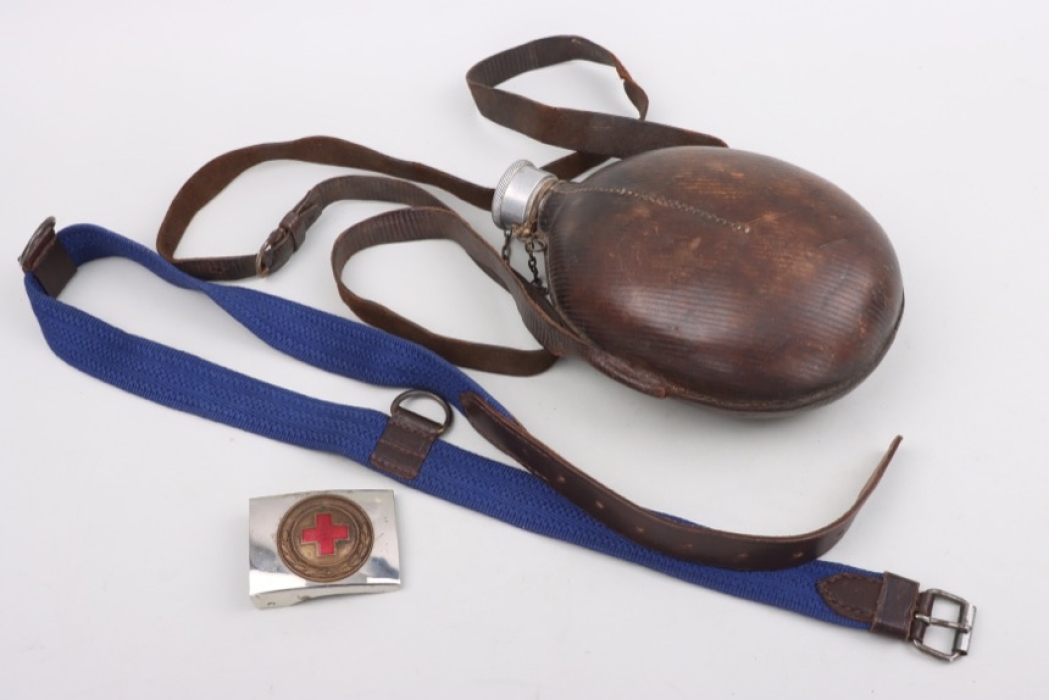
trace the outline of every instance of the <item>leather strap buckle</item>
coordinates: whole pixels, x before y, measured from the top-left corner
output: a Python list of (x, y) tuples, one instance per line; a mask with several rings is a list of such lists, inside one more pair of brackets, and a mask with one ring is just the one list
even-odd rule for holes
[(265, 277), (281, 268), (290, 259), (291, 255), (296, 249), (294, 245), (289, 246), (289, 241), (293, 240), (288, 230), (282, 226), (274, 230), (267, 238), (257, 253), (255, 261), (255, 269), (257, 277)]
[[(917, 611), (914, 616), (911, 635), (913, 644), (921, 651), (939, 659), (950, 662), (968, 654), (976, 611), (976, 607), (961, 597), (939, 589), (929, 589), (921, 594)], [(949, 652), (934, 648), (925, 642), (926, 631), (933, 627), (953, 630), (953, 643)], [(956, 619), (946, 619), (931, 616), (933, 607), (938, 600), (945, 600), (958, 606)]]
[(280, 269), (300, 247), (304, 242), (307, 231), (321, 215), (323, 208), (312, 202), (311, 193), (293, 209), (285, 215), (278, 226), (268, 237), (257, 253), (255, 267), (257, 277), (264, 277)]

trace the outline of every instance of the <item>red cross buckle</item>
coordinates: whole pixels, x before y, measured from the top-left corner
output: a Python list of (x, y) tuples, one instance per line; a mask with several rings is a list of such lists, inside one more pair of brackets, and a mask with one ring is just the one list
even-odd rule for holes
[(252, 600), (260, 608), (288, 605), (315, 597), (347, 593), (386, 590), (400, 586), (399, 559), (392, 492), (387, 490), (314, 492), (252, 499), (249, 504), (250, 560), (249, 587)]

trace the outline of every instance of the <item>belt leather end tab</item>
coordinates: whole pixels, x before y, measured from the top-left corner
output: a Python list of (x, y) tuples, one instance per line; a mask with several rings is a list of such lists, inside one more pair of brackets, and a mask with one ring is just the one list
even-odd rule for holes
[[(936, 589), (921, 592), (918, 582), (887, 572), (880, 576), (848, 572), (825, 578), (818, 583), (819, 594), (830, 609), (843, 617), (868, 624), (871, 632), (913, 643), (921, 651), (944, 661), (953, 661), (968, 653), (975, 618), (976, 608), (967, 601), (955, 595)], [(950, 629), (954, 635), (950, 650), (944, 651), (927, 644), (925, 638), (926, 632), (933, 627)], [(957, 606), (957, 614), (948, 619), (933, 617), (932, 608), (937, 601), (945, 601)]]
[(825, 603), (836, 613), (849, 619), (867, 624), (872, 632), (908, 641), (918, 603), (920, 588), (917, 582), (887, 572), (881, 576), (858, 573), (843, 573), (821, 580), (818, 585), (818, 589)]
[(50, 297), (57, 297), (76, 272), (76, 266), (69, 253), (59, 240), (55, 231), (55, 217), (48, 217), (36, 230), (18, 259), (23, 271), (32, 273)]

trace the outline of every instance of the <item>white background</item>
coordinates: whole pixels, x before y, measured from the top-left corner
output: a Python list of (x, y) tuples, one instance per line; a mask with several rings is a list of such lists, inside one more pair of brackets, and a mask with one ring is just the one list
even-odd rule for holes
[[(1049, 12), (1038, 2), (869, 2), (571, 3), (123, 2), (6, 2), (0, 13), (0, 303), (3, 315), (0, 501), (0, 697), (374, 698), (1035, 697), (1044, 691), (1046, 536), (1047, 252), (1049, 212)], [(463, 76), (473, 62), (530, 39), (559, 33), (579, 33), (615, 51), (650, 94), (653, 120), (717, 134), (732, 145), (787, 160), (836, 182), (875, 214), (894, 242), (904, 273), (908, 307), (894, 348), (864, 385), (831, 406), (782, 420), (751, 422), (638, 395), (571, 359), (533, 380), (476, 375), (535, 435), (642, 504), (715, 526), (769, 534), (810, 530), (844, 511), (894, 434), (906, 439), (882, 486), (830, 560), (898, 573), (964, 595), (980, 607), (971, 655), (950, 667), (922, 656), (908, 646), (710, 592), (622, 562), (532, 535), (398, 486), (404, 579), (401, 591), (259, 612), (247, 600), (247, 501), (252, 496), (328, 488), (387, 488), (392, 482), (344, 459), (285, 446), (138, 399), (70, 369), (48, 351), (30, 311), (14, 258), (43, 217), (99, 223), (148, 245), (179, 184), (209, 158), (238, 146), (315, 134), (335, 135), (491, 185), (515, 158), (544, 162), (560, 153), (483, 120), (473, 107)], [(385, 409), (394, 393), (334, 378), (274, 354), (199, 296), (173, 290), (128, 263), (92, 264), (62, 298), (131, 330), (299, 391), (342, 402)], [(509, 301), (453, 246), (434, 243), (368, 252), (350, 266), (357, 288), (442, 332), (532, 347)], [(307, 188), (332, 170), (281, 163), (252, 172), (194, 221), (180, 253), (204, 255), (252, 252)], [(255, 287), (344, 315), (326, 264), (336, 232), (382, 207), (355, 203), (331, 208), (291, 264)], [(515, 80), (510, 87), (548, 103), (631, 113), (611, 70), (572, 65)], [(460, 420), (450, 440), (495, 456)], [(495, 242), (499, 239), (484, 213), (455, 204)]]

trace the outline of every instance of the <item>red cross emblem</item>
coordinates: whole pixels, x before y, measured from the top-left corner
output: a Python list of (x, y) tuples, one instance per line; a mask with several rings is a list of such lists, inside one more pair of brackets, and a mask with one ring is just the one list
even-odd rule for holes
[(299, 501), (286, 512), (278, 528), (278, 553), (289, 570), (307, 580), (318, 582), (331, 582), (351, 576), (368, 560), (374, 540), (374, 532), (369, 518), (360, 506), (348, 499), (332, 494), (317, 494)]
[(334, 555), (336, 550), (336, 541), (349, 539), (349, 528), (345, 525), (333, 525), (331, 512), (316, 514), (315, 527), (302, 530), (301, 539), (302, 544), (315, 543), (317, 555)]

